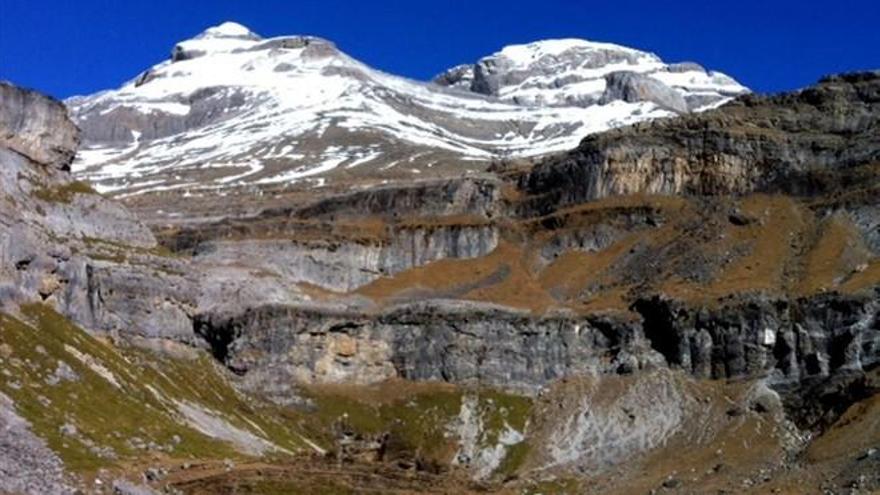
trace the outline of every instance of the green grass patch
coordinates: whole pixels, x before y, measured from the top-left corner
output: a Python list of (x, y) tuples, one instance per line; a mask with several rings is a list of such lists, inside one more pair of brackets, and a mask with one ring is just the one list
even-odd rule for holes
[[(253, 433), (292, 453), (310, 451), (309, 441), (331, 451), (336, 445), (335, 431), (341, 423), (364, 435), (388, 433), (392, 440), (390, 454), (405, 454), (430, 463), (447, 465), (455, 454), (458, 439), (450, 431), (461, 411), (464, 394), (476, 394), (484, 428), (480, 444), (491, 448), (508, 426), (522, 432), (526, 430), (532, 405), (531, 399), (486, 389), (466, 390), (445, 384), (405, 383), (367, 387), (331, 388), (309, 388), (301, 393), (314, 404), (314, 408), (285, 408), (240, 392), (232, 385), (235, 378), (204, 351), (191, 359), (184, 359), (137, 348), (115, 346), (89, 334), (43, 304), (22, 306), (23, 319), (0, 313), (0, 343), (5, 348), (0, 366), (0, 390), (14, 401), (19, 412), (73, 472), (93, 472), (100, 468), (127, 466), (160, 455), (183, 461), (196, 460), (246, 459), (231, 444), (206, 436), (188, 425), (174, 405), (183, 401), (194, 404), (237, 428)], [(523, 443), (510, 447), (498, 474), (514, 474), (522, 465), (530, 449)], [(78, 376), (78, 380), (49, 383), (60, 362), (65, 362)], [(139, 449), (137, 443), (163, 446), (161, 452)], [(63, 424), (77, 427), (74, 436), (61, 431)], [(101, 455), (101, 449), (115, 453), (112, 458)]]
[(336, 426), (342, 424), (363, 435), (389, 433), (397, 450), (408, 452), (422, 459), (438, 462), (449, 462), (454, 439), (447, 438), (447, 426), (460, 411), (462, 395), (460, 391), (450, 388), (439, 388), (431, 390), (419, 391), (404, 395), (392, 401), (363, 399), (340, 393), (309, 391), (307, 395), (317, 407), (306, 419), (313, 436), (322, 438), (329, 447), (333, 447), (333, 439), (330, 435)]
[(485, 440), (487, 444), (494, 445), (508, 426), (520, 432), (524, 432), (531, 414), (533, 402), (529, 397), (515, 395), (495, 390), (483, 390), (479, 392), (480, 408), (484, 412), (483, 416), (485, 424), (486, 435)]
[[(364, 435), (389, 433), (395, 450), (407, 452), (420, 459), (447, 465), (456, 452), (458, 439), (451, 432), (451, 428), (458, 419), (465, 394), (476, 394), (478, 412), (482, 417), (483, 430), (479, 445), (492, 449), (509, 426), (524, 434), (534, 402), (529, 398), (491, 389), (465, 390), (455, 387), (422, 384), (422, 389), (400, 394), (393, 399), (376, 399), (376, 395), (382, 395), (382, 389), (375, 389), (370, 393), (356, 395), (350, 390), (346, 393), (334, 393), (332, 388), (319, 390), (311, 389), (305, 394), (317, 406), (307, 420), (313, 429), (313, 435), (326, 438), (332, 448), (332, 438), (326, 437), (327, 433), (342, 421), (354, 431)], [(524, 442), (511, 447), (499, 473), (506, 475), (513, 474), (522, 465), (529, 450)]]
[(495, 473), (501, 477), (506, 478), (514, 475), (525, 462), (530, 451), (530, 447), (526, 440), (509, 447), (502, 462), (496, 470)]
[(33, 195), (37, 198), (43, 201), (53, 203), (60, 203), (69, 204), (77, 194), (97, 195), (98, 194), (88, 183), (80, 181), (74, 181), (62, 185), (51, 187), (42, 187), (33, 191)]
[(523, 490), (523, 495), (576, 495), (582, 493), (580, 482), (574, 479), (558, 479), (560, 480), (542, 481), (529, 486)]
[[(138, 448), (135, 437), (146, 443), (165, 446), (168, 457), (184, 459), (242, 458), (231, 445), (204, 435), (185, 424), (166, 398), (157, 398), (152, 389), (169, 398), (189, 401), (218, 411), (233, 425), (253, 432), (254, 428), (243, 419), (244, 413), (252, 411), (213, 368), (207, 357), (187, 363), (171, 360), (153, 361), (125, 355), (116, 348), (93, 337), (42, 304), (21, 308), (31, 323), (26, 323), (7, 315), (0, 315), (0, 342), (12, 349), (11, 357), (4, 359), (2, 367), (11, 371), (10, 376), (0, 376), (0, 390), (13, 399), (20, 414), (31, 423), (33, 431), (45, 440), (72, 471), (86, 472), (117, 465), (121, 462), (145, 458), (150, 453)], [(59, 360), (67, 363), (80, 377), (76, 380), (50, 385), (47, 380), (57, 367)], [(275, 442), (290, 447), (297, 446), (284, 438), (285, 430), (255, 415), (253, 422), (264, 427)], [(107, 458), (97, 454), (89, 445), (113, 449), (116, 458)], [(73, 424), (78, 432), (73, 436), (62, 433), (61, 426)], [(112, 381), (101, 374), (112, 375)]]

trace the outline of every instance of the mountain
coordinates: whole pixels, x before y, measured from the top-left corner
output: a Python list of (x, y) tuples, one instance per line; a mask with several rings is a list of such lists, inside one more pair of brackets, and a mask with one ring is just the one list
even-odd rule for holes
[(192, 196), (239, 190), (269, 190), (355, 182), (442, 177), (483, 170), (494, 160), (543, 155), (572, 148), (588, 134), (641, 121), (711, 108), (748, 91), (729, 77), (704, 70), (695, 64), (665, 64), (652, 54), (615, 45), (576, 40), (550, 40), (510, 47), (475, 64), (450, 70), (429, 84), (382, 73), (348, 56), (327, 40), (304, 35), (263, 39), (238, 23), (223, 23), (175, 46), (170, 59), (150, 68), (120, 88), (66, 101), (85, 141), (73, 169), (100, 191), (126, 196), (176, 190)]
[[(147, 226), (122, 204), (73, 179), (70, 168), (82, 136), (61, 102), (0, 82), (0, 440), (0, 492), (35, 494), (102, 493), (612, 493), (870, 493), (880, 488), (880, 145), (880, 71), (832, 76), (800, 91), (772, 96), (743, 96), (719, 108), (592, 134), (570, 150), (529, 162), (502, 161), (478, 174), (342, 188), (314, 188), (303, 197), (244, 216), (230, 216), (217, 193), (218, 218)], [(207, 44), (255, 42), (250, 34), (229, 27), (180, 49), (176, 57), (198, 61)], [(172, 192), (156, 195), (156, 203), (190, 202)], [(260, 203), (258, 194), (240, 194), (235, 201)]]
[(634, 103), (651, 102), (662, 108), (678, 113), (703, 110), (720, 105), (730, 98), (746, 93), (747, 89), (725, 74), (707, 71), (696, 63), (665, 64), (657, 55), (614, 44), (593, 42), (577, 39), (556, 39), (521, 45), (512, 45), (471, 65), (462, 65), (451, 69), (434, 78), (435, 83), (497, 98), (503, 101), (525, 106), (589, 107), (621, 100)]

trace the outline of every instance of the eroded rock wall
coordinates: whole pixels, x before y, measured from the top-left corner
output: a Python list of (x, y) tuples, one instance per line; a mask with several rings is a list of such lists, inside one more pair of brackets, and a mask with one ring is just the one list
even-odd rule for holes
[(814, 171), (838, 170), (880, 160), (880, 140), (876, 131), (880, 114), (880, 73), (872, 72), (833, 77), (800, 92), (775, 96), (743, 96), (717, 110), (673, 119), (665, 119), (589, 136), (572, 152), (547, 159), (520, 180), (521, 189), (534, 197), (524, 204), (525, 212), (545, 213), (562, 206), (616, 195), (635, 194), (684, 194), (707, 195), (742, 194), (757, 191), (781, 191), (799, 194), (815, 192)]
[(539, 317), (491, 305), (441, 301), (397, 307), (375, 315), (324, 310), (317, 308), (264, 307), (230, 318), (202, 315), (198, 332), (214, 344), (215, 355), (244, 376), (251, 387), (274, 394), (297, 383), (371, 383), (393, 378), (487, 384), (533, 391), (567, 376), (633, 372), (645, 368), (668, 367), (685, 371), (700, 378), (733, 379), (769, 377), (781, 387), (826, 378), (841, 372), (861, 372), (880, 363), (880, 306), (877, 295), (855, 297), (828, 294), (800, 300), (771, 299), (758, 295), (734, 299), (712, 310), (658, 297), (638, 300), (632, 307), (642, 318), (559, 315)]

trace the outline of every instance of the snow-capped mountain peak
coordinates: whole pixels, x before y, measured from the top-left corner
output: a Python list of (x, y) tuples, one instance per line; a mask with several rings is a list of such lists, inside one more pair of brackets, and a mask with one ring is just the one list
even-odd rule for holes
[[(648, 100), (678, 113), (709, 108), (734, 96), (748, 92), (746, 88), (724, 74), (708, 71), (694, 63), (666, 64), (655, 54), (615, 44), (575, 39), (551, 39), (526, 44), (510, 45), (472, 65), (458, 66), (438, 76), (434, 81), (439, 84), (497, 97), (518, 104), (546, 106), (590, 106), (611, 100)], [(630, 87), (639, 86), (639, 91), (614, 86), (623, 83)], [(615, 73), (636, 74), (625, 77)]]
[(178, 61), (191, 59), (207, 55), (232, 52), (238, 50), (245, 50), (252, 47), (263, 38), (252, 32), (244, 26), (233, 22), (227, 22), (207, 29), (193, 38), (177, 43), (172, 51), (172, 61)]
[(84, 133), (85, 143), (74, 170), (94, 182), (100, 190), (131, 194), (173, 190), (221, 191), (231, 188), (272, 187), (364, 177), (419, 177), (477, 169), (498, 158), (532, 156), (570, 149), (589, 133), (714, 105), (747, 90), (730, 79), (693, 65), (666, 65), (653, 54), (611, 44), (568, 39), (509, 46), (473, 64), (452, 69), (432, 83), (418, 82), (380, 72), (338, 50), (332, 42), (312, 36), (287, 36), (264, 39), (240, 24), (227, 22), (174, 45), (171, 58), (152, 67), (118, 89), (67, 100), (72, 114)]

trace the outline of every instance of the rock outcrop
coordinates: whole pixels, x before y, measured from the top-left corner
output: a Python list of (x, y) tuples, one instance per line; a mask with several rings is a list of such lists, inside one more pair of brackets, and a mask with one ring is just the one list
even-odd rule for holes
[(606, 104), (620, 100), (629, 102), (648, 101), (653, 102), (666, 109), (679, 113), (685, 113), (689, 110), (687, 103), (682, 95), (657, 80), (639, 73), (622, 71), (610, 73), (606, 78), (606, 87), (599, 104)]
[(28, 422), (16, 413), (13, 402), (0, 391), (0, 466), (0, 491), (11, 493), (27, 493), (53, 495), (67, 495), (75, 492), (66, 482), (62, 462), (49, 448), (44, 440), (33, 433)]
[(530, 203), (536, 211), (546, 211), (567, 205), (616, 195), (635, 194), (683, 194), (706, 195), (741, 194), (760, 191), (780, 191), (795, 194), (821, 193), (821, 175), (826, 174), (843, 174), (851, 167), (880, 162), (880, 146), (876, 130), (880, 116), (880, 74), (874, 72), (831, 77), (812, 87), (794, 93), (775, 96), (744, 96), (718, 110), (634, 126), (588, 137), (573, 151), (544, 161), (519, 182), (524, 192), (537, 197)]
[(0, 120), (8, 125), (10, 136), (0, 143), (0, 188), (4, 193), (0, 206), (0, 289), (2, 306), (32, 301), (48, 301), (79, 321), (85, 321), (89, 310), (91, 265), (99, 255), (123, 247), (134, 255), (156, 248), (156, 242), (151, 232), (121, 206), (100, 196), (85, 184), (74, 182), (66, 170), (76, 151), (77, 129), (69, 119), (62, 104), (39, 94), (4, 84), (0, 86), (3, 96)]
[(15, 151), (40, 164), (65, 171), (69, 170), (79, 143), (79, 133), (72, 121), (67, 116), (67, 110), (62, 103), (33, 91), (20, 89), (8, 83), (0, 81), (0, 146)]
[(293, 394), (294, 383), (373, 383), (395, 378), (490, 385), (534, 392), (564, 377), (636, 372), (667, 367), (680, 369), (701, 379), (751, 379), (769, 377), (773, 385), (797, 393), (799, 385), (816, 383), (841, 373), (859, 374), (880, 364), (880, 297), (875, 293), (859, 297), (821, 296), (790, 301), (741, 296), (713, 309), (694, 307), (684, 302), (655, 298), (638, 300), (632, 305), (642, 321), (610, 316), (549, 315), (538, 317), (499, 306), (448, 301), (398, 306), (374, 315), (326, 308), (267, 306), (234, 316), (205, 314), (199, 317), (197, 332), (213, 344), (214, 354), (241, 375), (251, 389), (282, 398)]

